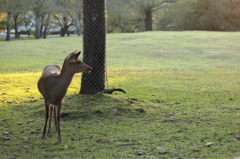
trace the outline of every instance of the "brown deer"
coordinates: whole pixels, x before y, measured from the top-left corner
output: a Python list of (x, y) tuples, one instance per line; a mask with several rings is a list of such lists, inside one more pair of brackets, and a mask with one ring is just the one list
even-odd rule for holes
[(38, 88), (40, 92), (44, 98), (45, 102), (46, 116), (42, 139), (46, 138), (46, 132), (47, 122), (50, 114), (49, 126), (48, 133), (52, 132), (51, 131), (51, 128), (52, 112), (54, 113), (56, 130), (58, 131), (58, 139), (60, 143), (63, 143), (60, 130), (60, 111), (62, 103), (62, 101), (65, 95), (73, 77), (75, 73), (85, 72), (89, 73), (92, 69), (92, 68), (83, 62), (78, 59), (78, 55), (79, 56), (81, 52), (79, 52), (75, 51), (67, 56), (65, 59), (61, 70), (59, 66), (55, 65), (50, 65), (46, 66), (38, 82)]

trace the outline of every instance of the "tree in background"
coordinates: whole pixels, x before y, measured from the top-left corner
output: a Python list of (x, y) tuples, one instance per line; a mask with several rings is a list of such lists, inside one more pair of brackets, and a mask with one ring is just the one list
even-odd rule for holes
[(81, 36), (81, 20), (82, 16), (81, 18), (82, 10), (82, 0), (60, 0), (60, 2), (59, 2), (63, 7), (68, 14), (74, 22), (76, 29), (78, 37), (79, 36)]
[(45, 40), (47, 36), (48, 27), (50, 22), (50, 18), (52, 14), (51, 10), (48, 10), (45, 14), (44, 16), (46, 17), (45, 23), (43, 20), (42, 22), (42, 26), (44, 26), (44, 27), (43, 31), (42, 36)]
[(188, 28), (191, 26), (195, 28), (196, 26), (195, 22), (193, 22), (193, 19), (196, 19), (196, 17), (193, 13), (191, 6), (196, 0), (179, 0), (175, 3), (171, 3), (171, 5), (167, 5), (162, 9), (159, 11), (158, 12), (155, 21), (156, 30), (185, 30), (183, 29)]
[(40, 37), (46, 38), (48, 32), (48, 28), (50, 24), (50, 21), (54, 21), (55, 20), (51, 19), (52, 15), (59, 11), (60, 10), (59, 8), (63, 9), (62, 8), (59, 4), (59, 0), (45, 0), (45, 3), (44, 8), (41, 13), (40, 22), (41, 22), (40, 25)]
[(240, 17), (240, 1), (232, 0), (210, 0), (212, 1), (202, 0), (203, 1), (198, 0), (197, 2), (193, 3), (192, 8), (193, 6), (194, 14), (198, 16), (197, 17), (199, 23), (200, 29), (218, 31), (228, 31), (232, 30), (232, 31), (240, 29), (239, 23)]
[(28, 36), (29, 37), (30, 37), (31, 31), (34, 25), (34, 13), (29, 11), (30, 12), (24, 13), (26, 14), (21, 15), (19, 19), (20, 19), (20, 23), (24, 25), (23, 26), (25, 27), (26, 32)]
[(44, 12), (45, 6), (45, 0), (33, 0), (32, 3), (32, 5), (31, 5), (35, 15), (35, 35), (36, 39), (40, 39), (40, 20), (42, 12)]
[(163, 8), (163, 6), (165, 6), (169, 4), (169, 3), (173, 3), (177, 1), (178, 0), (131, 0), (130, 2), (133, 7), (141, 13), (144, 17), (145, 30), (148, 31), (152, 31), (153, 29), (153, 13)]
[[(232, 0), (210, 0), (212, 1), (204, 0), (180, 0), (173, 4), (170, 9), (164, 11), (158, 18), (158, 30), (200, 30), (221, 31), (235, 31), (240, 29), (240, 1)], [(170, 25), (172, 27), (166, 27)]]
[[(2, 13), (0, 12), (0, 30), (5, 30), (6, 29), (6, 16), (7, 16), (5, 13)], [(0, 10), (1, 11), (1, 10)]]
[(23, 3), (18, 3), (14, 4), (17, 5), (14, 7), (18, 8), (13, 12), (12, 11), (13, 15), (12, 13), (14, 24), (15, 34), (15, 38), (19, 38), (18, 27), (18, 19), (21, 13), (25, 11), (24, 10)]
[(40, 37), (46, 38), (47, 30), (48, 26), (50, 22), (50, 17), (54, 9), (55, 8), (58, 1), (59, 0), (28, 0), (30, 1), (29, 6), (29, 10), (31, 10), (34, 12), (35, 18), (35, 35), (36, 39), (40, 39)]
[(129, 5), (129, 1), (125, 0), (108, 0), (106, 6), (107, 4), (107, 22), (108, 28), (107, 26), (108, 32), (123, 32), (121, 33), (128, 32), (135, 32), (136, 28), (138, 28), (138, 23), (135, 23), (137, 18), (136, 15), (136, 14), (131, 5)]
[[(235, 31), (240, 30), (240, 1), (236, 0), (155, 0), (107, 0), (107, 6), (108, 10), (107, 19), (108, 17), (107, 26), (108, 32), (132, 32), (158, 30), (205, 30), (228, 31)], [(68, 31), (70, 25), (74, 25), (79, 36), (81, 35), (82, 28), (81, 23), (85, 23), (82, 20), (82, 0), (0, 0), (0, 12), (4, 12), (7, 15), (5, 19), (0, 21), (1, 26), (6, 26), (6, 40), (10, 41), (10, 32), (14, 24), (15, 31), (15, 37), (18, 37), (18, 24), (26, 25), (30, 21), (21, 22), (21, 16), (24, 16), (30, 12), (34, 13), (35, 20), (30, 19), (35, 26), (35, 33), (36, 39), (42, 37), (46, 38), (49, 26), (57, 28), (60, 27), (61, 36), (64, 36)], [(29, 30), (32, 27), (28, 27)]]
[(0, 0), (0, 10), (6, 13), (7, 14), (6, 27), (7, 32), (5, 41), (10, 41), (10, 33), (12, 22), (12, 11), (13, 9), (11, 8), (15, 8), (12, 6), (14, 6), (14, 2), (9, 0), (9, 1), (6, 2), (5, 0)]
[[(7, 15), (7, 21), (6, 19), (7, 26), (6, 24), (7, 28), (6, 27), (7, 32), (5, 41), (10, 41), (10, 33), (13, 21), (13, 18), (17, 20), (18, 17), (21, 12), (23, 12), (23, 7), (26, 3), (25, 1), (15, 0), (0, 0), (0, 10), (6, 13)], [(15, 22), (16, 26), (17, 28), (17, 25)]]
[(62, 13), (54, 14), (53, 15), (56, 20), (56, 23), (55, 24), (59, 26), (60, 26), (60, 36), (63, 37), (66, 35), (64, 34), (68, 34), (69, 28), (72, 24), (73, 26), (73, 21), (69, 15), (67, 14), (69, 13), (64, 12), (66, 13)]

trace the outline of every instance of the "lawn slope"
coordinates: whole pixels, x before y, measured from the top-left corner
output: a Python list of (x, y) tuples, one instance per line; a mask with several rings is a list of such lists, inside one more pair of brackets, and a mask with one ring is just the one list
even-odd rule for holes
[(75, 50), (82, 50), (82, 37), (51, 38), (44, 40), (21, 40), (9, 42), (0, 42), (0, 102), (0, 128), (1, 132), (0, 152), (3, 158), (134, 158), (194, 158), (225, 159), (240, 156), (240, 139), (239, 120), (240, 110), (239, 106), (240, 100), (239, 57), (239, 32), (221, 32), (188, 31), (184, 32), (151, 32), (124, 34), (107, 34), (106, 73), (107, 77), (106, 88), (123, 88), (128, 94), (118, 93), (111, 95), (84, 96), (78, 95), (81, 74), (75, 76), (67, 94), (62, 108), (61, 121), (63, 144), (58, 144), (56, 131), (49, 134), (47, 139), (42, 140), (41, 136), (44, 123), (45, 112), (42, 99), (36, 88), (36, 83), (44, 66), (54, 63), (61, 66), (64, 59), (69, 53)]

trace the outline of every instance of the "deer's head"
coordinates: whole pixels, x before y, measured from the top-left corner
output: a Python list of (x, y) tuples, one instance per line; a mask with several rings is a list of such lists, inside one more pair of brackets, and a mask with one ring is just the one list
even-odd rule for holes
[(85, 72), (90, 73), (92, 69), (92, 68), (85, 63), (83, 62), (78, 58), (81, 53), (80, 51), (78, 52), (76, 51), (78, 50), (75, 51), (67, 56), (65, 59), (64, 63), (64, 67), (67, 67), (68, 70), (75, 73)]

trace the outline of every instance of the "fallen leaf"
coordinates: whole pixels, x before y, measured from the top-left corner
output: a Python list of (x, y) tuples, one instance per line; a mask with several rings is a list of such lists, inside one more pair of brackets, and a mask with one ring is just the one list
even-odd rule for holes
[(238, 136), (234, 137), (238, 140), (240, 140), (240, 137)]
[(4, 132), (1, 134), (5, 135), (9, 135), (9, 132)]
[(213, 143), (211, 142), (209, 142), (204, 146), (209, 147), (213, 146)]
[(157, 152), (160, 154), (166, 154), (168, 152), (165, 150), (161, 147), (156, 147)]
[(7, 103), (13, 103), (13, 101), (11, 100), (7, 100)]
[(165, 150), (159, 150), (159, 153), (162, 154), (166, 154), (168, 152)]
[(142, 151), (140, 150), (138, 150), (137, 153), (137, 155), (143, 155)]

